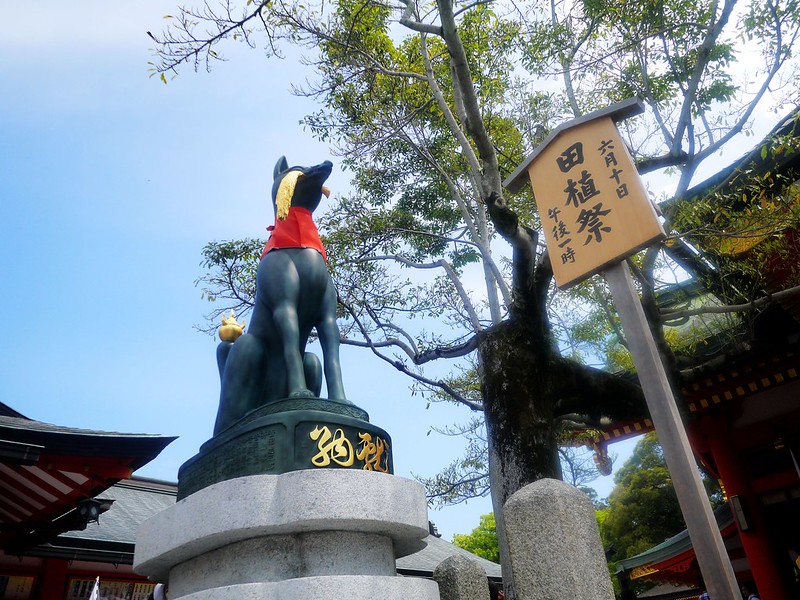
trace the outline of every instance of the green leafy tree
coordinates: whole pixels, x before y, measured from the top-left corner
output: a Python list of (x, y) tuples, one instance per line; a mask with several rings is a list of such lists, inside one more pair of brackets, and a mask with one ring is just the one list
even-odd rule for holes
[[(796, 0), (579, 0), (563, 2), (495, 3), (341, 0), (331, 3), (246, 0), (179, 10), (159, 42), (155, 73), (175, 71), (183, 65), (207, 66), (221, 57), (218, 43), (232, 38), (254, 46), (263, 38), (267, 56), (278, 56), (283, 43), (301, 47), (317, 77), (297, 92), (319, 98), (321, 109), (304, 120), (307, 127), (340, 154), (353, 175), (353, 191), (341, 197), (323, 222), (340, 296), (344, 342), (362, 346), (414, 379), (418, 385), (482, 413), (487, 431), (488, 463), (495, 514), (513, 492), (538, 478), (561, 476), (557, 447), (564, 428), (590, 426), (642, 414), (641, 395), (633, 385), (582, 363), (586, 339), (603, 340), (616, 329), (614, 320), (595, 319), (595, 311), (564, 320), (569, 311), (554, 308), (551, 261), (540, 241), (540, 226), (530, 192), (507, 198), (500, 183), (529, 150), (561, 121), (636, 93), (648, 105), (648, 113), (627, 132), (641, 172), (672, 168), (675, 197), (683, 197), (700, 165), (748, 126), (769, 88), (798, 96), (791, 48), (800, 30), (800, 9)], [(640, 258), (638, 271), (646, 310), (659, 336), (661, 323), (656, 299), (663, 255), (657, 246)], [(463, 392), (476, 389), (460, 372), (451, 377), (431, 375), (430, 363), (476, 354), (480, 397)], [(746, 85), (737, 78), (737, 54), (745, 44), (762, 54)], [(211, 269), (206, 279), (224, 281), (236, 264), (225, 252), (217, 262), (214, 245), (205, 250)], [(602, 285), (588, 284), (574, 291), (578, 300), (589, 299), (607, 316), (607, 292)], [(677, 377), (678, 369), (667, 343), (660, 348)], [(223, 297), (213, 282), (206, 287), (211, 297)], [(675, 231), (669, 246), (682, 245), (681, 231)]]
[(494, 513), (484, 515), (480, 516), (479, 525), (469, 534), (454, 534), (452, 543), (457, 546), (493, 562), (499, 563), (500, 558)]
[(615, 486), (608, 499), (608, 505), (603, 523), (605, 542), (611, 545), (613, 558), (619, 559), (631, 557), (671, 537), (685, 528), (672, 481), (655, 434), (644, 435), (636, 446), (631, 456), (614, 476)]
[[(599, 519), (602, 537), (611, 561), (632, 557), (664, 541), (686, 528), (671, 477), (655, 433), (648, 433), (638, 441), (631, 456), (615, 474), (615, 486), (607, 500), (607, 507), (601, 510)], [(713, 507), (719, 507), (724, 501), (720, 488), (714, 480), (704, 475), (703, 479)]]

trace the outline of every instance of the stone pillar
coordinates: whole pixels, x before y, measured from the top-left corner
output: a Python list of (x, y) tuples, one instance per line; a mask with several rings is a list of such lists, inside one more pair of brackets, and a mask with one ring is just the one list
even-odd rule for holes
[(219, 482), (194, 493), (148, 520), (139, 528), (133, 570), (156, 581), (169, 583), (171, 600), (270, 600), (327, 598), (355, 600), (400, 599), (439, 600), (436, 582), (396, 576), (395, 558), (421, 550), (428, 531), (427, 506), (422, 486), (407, 479), (370, 471), (335, 469), (292, 471), (279, 475), (256, 475)]
[(464, 556), (456, 555), (443, 560), (433, 571), (433, 578), (439, 586), (441, 600), (486, 600), (489, 596), (488, 580), (485, 572), (477, 563)]
[(506, 503), (504, 510), (505, 527), (517, 600), (559, 600), (566, 598), (577, 600), (614, 600), (614, 595), (592, 503), (586, 495), (574, 487), (559, 480), (543, 479), (526, 486), (514, 493)]

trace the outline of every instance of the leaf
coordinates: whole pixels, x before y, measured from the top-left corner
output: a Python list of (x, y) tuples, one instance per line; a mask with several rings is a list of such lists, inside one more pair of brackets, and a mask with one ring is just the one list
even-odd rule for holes
[(167, 84), (167, 80), (165, 75), (163, 72), (160, 74), (160, 78), (162, 82), (166, 85)]

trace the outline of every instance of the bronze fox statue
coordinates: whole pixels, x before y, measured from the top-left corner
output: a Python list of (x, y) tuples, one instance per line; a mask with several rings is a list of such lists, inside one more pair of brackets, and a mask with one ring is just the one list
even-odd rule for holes
[[(327, 161), (312, 167), (289, 167), (284, 156), (275, 165), (272, 198), (276, 216), (272, 234), (265, 247), (258, 267), (255, 305), (247, 332), (232, 343), (221, 342), (217, 356), (221, 379), (220, 403), (214, 430), (215, 435), (226, 429), (252, 410), (281, 398), (318, 397), (321, 391), (323, 370), (329, 398), (346, 402), (339, 359), (339, 330), (336, 321), (337, 294), (326, 265), (326, 255), (311, 215), (328, 191), (324, 184), (332, 172), (332, 163)], [(315, 355), (304, 350), (312, 329), (316, 329), (323, 353), (323, 367)]]

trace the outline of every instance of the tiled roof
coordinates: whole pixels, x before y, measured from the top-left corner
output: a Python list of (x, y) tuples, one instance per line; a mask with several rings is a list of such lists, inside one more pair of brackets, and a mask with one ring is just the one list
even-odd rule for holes
[(134, 471), (152, 460), (175, 438), (150, 434), (134, 434), (81, 429), (50, 424), (29, 419), (0, 402), (0, 548), (15, 555), (22, 555), (32, 548), (53, 539), (62, 532), (80, 527), (85, 521), (78, 508), (85, 500), (99, 496), (119, 480), (129, 478)]
[(111, 542), (134, 544), (138, 527), (143, 521), (175, 504), (177, 492), (176, 484), (140, 478), (119, 481), (99, 496), (103, 499), (115, 500), (112, 507), (102, 515), (97, 523), (89, 523), (84, 531), (74, 531), (63, 534), (60, 538), (79, 538), (85, 540), (99, 540)]
[[(617, 572), (629, 571), (639, 566), (657, 564), (692, 549), (692, 543), (687, 530), (684, 530), (674, 536), (655, 546), (635, 556), (617, 562)], [(718, 526), (722, 530), (731, 525), (733, 521), (733, 516), (728, 502), (714, 511), (714, 516)]]
[(158, 438), (164, 437), (158, 434), (128, 433), (94, 430), (69, 427), (47, 423), (30, 419), (23, 417), (7, 416), (0, 413), (0, 429), (11, 431), (17, 431), (34, 434), (39, 433), (45, 434), (50, 433), (101, 437)]
[(446, 559), (455, 555), (465, 556), (483, 568), (487, 576), (497, 580), (501, 580), (501, 569), (500, 565), (473, 554), (442, 539), (429, 535), (426, 539), (427, 546), (418, 552), (398, 559), (397, 564), (398, 573), (406, 575), (414, 575), (430, 577), (436, 566)]

